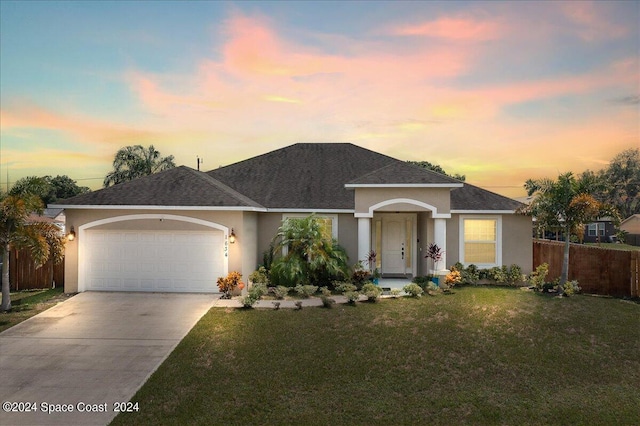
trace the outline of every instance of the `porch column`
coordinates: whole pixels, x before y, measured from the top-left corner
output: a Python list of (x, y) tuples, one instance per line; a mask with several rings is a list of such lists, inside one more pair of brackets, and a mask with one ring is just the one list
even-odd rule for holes
[(371, 218), (358, 218), (358, 261), (364, 261), (367, 257), (371, 249), (370, 245), (371, 223)]
[(434, 264), (434, 268), (441, 271), (446, 270), (447, 266), (446, 253), (446, 219), (438, 218), (434, 218), (434, 243), (438, 245), (441, 249), (443, 253), (440, 261), (437, 266), (437, 268)]

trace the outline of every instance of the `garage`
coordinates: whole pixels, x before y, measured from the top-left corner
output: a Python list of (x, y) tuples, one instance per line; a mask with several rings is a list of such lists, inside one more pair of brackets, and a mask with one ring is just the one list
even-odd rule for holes
[(88, 229), (84, 234), (82, 241), (83, 246), (81, 263), (84, 276), (84, 290), (105, 291), (172, 292), (211, 293), (219, 291), (216, 282), (218, 277), (226, 275), (225, 270), (224, 232), (214, 229), (204, 231), (114, 230)]

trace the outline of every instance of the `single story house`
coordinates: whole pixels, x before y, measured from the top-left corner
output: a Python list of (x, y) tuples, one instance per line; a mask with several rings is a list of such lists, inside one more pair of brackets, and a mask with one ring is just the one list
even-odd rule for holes
[[(432, 269), (442, 270), (458, 261), (483, 267), (519, 264), (525, 273), (532, 269), (531, 217), (514, 214), (519, 202), (480, 188), (349, 143), (300, 143), (207, 172), (200, 172), (184, 166), (71, 198), (50, 206), (65, 209), (67, 228), (76, 237), (66, 245), (65, 292), (80, 292), (89, 290), (114, 291), (217, 292), (216, 279), (236, 270), (246, 278), (261, 263), (263, 255), (284, 219), (316, 214), (347, 252), (352, 264), (364, 259), (372, 249), (377, 252), (377, 262), (383, 277), (404, 277), (425, 275)], [(424, 257), (429, 243), (435, 243), (446, 252), (437, 266)]]
[(630, 216), (624, 220), (620, 224), (619, 229), (628, 233), (626, 237), (626, 243), (632, 245), (640, 246), (640, 214), (635, 214)]
[(586, 225), (585, 226), (583, 238), (583, 242), (588, 243), (595, 243), (600, 242), (604, 243), (615, 242), (616, 229), (612, 218), (608, 217), (604, 217), (596, 219), (597, 220)]

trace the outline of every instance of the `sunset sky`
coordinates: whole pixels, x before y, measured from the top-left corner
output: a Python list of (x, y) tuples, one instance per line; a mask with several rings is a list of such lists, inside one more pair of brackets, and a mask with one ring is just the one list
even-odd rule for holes
[(196, 156), (203, 158), (206, 171), (298, 142), (349, 142), (404, 160), (425, 160), (441, 165), (447, 172), (465, 174), (468, 182), (514, 198), (525, 194), (522, 185), (527, 178), (556, 177), (560, 172), (602, 169), (621, 150), (640, 147), (640, 2), (234, 2), (4, 1), (0, 2), (0, 183), (3, 187), (23, 176), (66, 174), (82, 185), (98, 189), (111, 166), (114, 154), (122, 145), (153, 145), (164, 155), (174, 154), (177, 164), (196, 168)]

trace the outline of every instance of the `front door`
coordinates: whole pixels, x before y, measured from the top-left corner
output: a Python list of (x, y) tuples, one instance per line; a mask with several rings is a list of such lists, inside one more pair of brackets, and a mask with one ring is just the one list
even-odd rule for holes
[(382, 255), (381, 270), (382, 274), (403, 274), (412, 273), (413, 257), (413, 251), (412, 247), (414, 224), (414, 215), (398, 214), (382, 216)]

